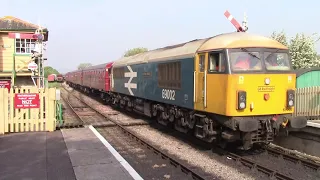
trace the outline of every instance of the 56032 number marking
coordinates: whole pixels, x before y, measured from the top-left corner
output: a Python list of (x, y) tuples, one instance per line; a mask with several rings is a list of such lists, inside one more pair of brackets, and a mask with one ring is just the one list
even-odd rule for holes
[(171, 100), (175, 100), (175, 90), (162, 89), (162, 98), (164, 99)]

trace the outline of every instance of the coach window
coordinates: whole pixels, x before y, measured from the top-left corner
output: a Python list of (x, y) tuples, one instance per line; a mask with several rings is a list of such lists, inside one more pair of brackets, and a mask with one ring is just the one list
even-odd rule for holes
[(209, 53), (209, 63), (208, 63), (209, 65), (208, 70), (209, 68), (209, 73), (224, 72), (225, 72), (225, 54), (221, 52), (213, 52)]

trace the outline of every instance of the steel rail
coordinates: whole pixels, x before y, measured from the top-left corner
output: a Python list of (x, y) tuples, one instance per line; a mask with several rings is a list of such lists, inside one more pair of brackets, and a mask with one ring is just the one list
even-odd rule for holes
[[(123, 125), (104, 115), (100, 112), (81, 99), (75, 95), (72, 95), (84, 104), (90, 108), (97, 113), (101, 115), (107, 119), (108, 120), (112, 122), (118, 127), (126, 134), (132, 139), (136, 140), (138, 142), (142, 145), (144, 146), (158, 155), (163, 159), (167, 160), (171, 163), (170, 164), (177, 168), (180, 168), (182, 172), (183, 172), (187, 175), (191, 176), (193, 179), (198, 180), (203, 180), (207, 179), (206, 177), (202, 177), (202, 176), (195, 172), (191, 169), (184, 165), (183, 164), (183, 163), (169, 155), (163, 152), (154, 146), (138, 137), (139, 136), (129, 130)], [(96, 128), (93, 124), (92, 126)]]
[[(58, 128), (67, 128), (82, 127), (86, 124), (85, 123), (81, 116), (79, 115), (71, 104), (70, 100), (69, 99), (69, 95), (68, 93), (67, 98), (62, 95), (63, 96), (61, 96), (64, 101), (67, 102), (65, 103), (69, 105), (68, 106), (76, 116), (79, 121), (80, 119), (80, 123), (76, 124), (72, 123), (67, 123), (69, 124), (64, 123), (63, 125), (59, 125)], [(69, 94), (70, 92), (65, 89)]]
[[(108, 117), (107, 117), (100, 112), (95, 109), (83, 100), (78, 97), (74, 94), (73, 96), (93, 110), (99, 114), (105, 117), (110, 121), (123, 130), (123, 132), (130, 136), (131, 138), (136, 140), (136, 141), (140, 142), (140, 144), (145, 146), (149, 149), (160, 155), (162, 158), (167, 159), (169, 160), (171, 164), (177, 167), (180, 167), (182, 171), (183, 171), (190, 174), (194, 179), (205, 179), (199, 175), (188, 168), (178, 161), (162, 152), (152, 145), (139, 138), (137, 135), (126, 128), (122, 125), (112, 119)], [(221, 150), (230, 158), (247, 166), (251, 168), (254, 168), (259, 171), (269, 175), (269, 177), (273, 177), (280, 180), (294, 180), (294, 178), (288, 176), (281, 173), (276, 170), (267, 167), (247, 158), (245, 158), (240, 155), (226, 151), (227, 150)], [(71, 93), (71, 92), (67, 90), (67, 91)]]
[(277, 148), (273, 148), (265, 146), (263, 148), (270, 154), (274, 155), (275, 156), (280, 156), (285, 160), (287, 160), (295, 163), (299, 163), (304, 166), (312, 169), (317, 171), (320, 170), (320, 164), (312, 161), (310, 160), (304, 159), (299, 157), (295, 155), (289, 154), (284, 150), (281, 150)]
[(231, 159), (238, 161), (236, 162), (240, 162), (246, 166), (253, 168), (259, 171), (269, 175), (270, 178), (275, 177), (276, 179), (283, 180), (294, 180), (294, 179), (277, 171), (270, 168), (264, 166), (254, 161), (243, 157), (234, 153), (226, 152), (228, 157), (233, 158)]

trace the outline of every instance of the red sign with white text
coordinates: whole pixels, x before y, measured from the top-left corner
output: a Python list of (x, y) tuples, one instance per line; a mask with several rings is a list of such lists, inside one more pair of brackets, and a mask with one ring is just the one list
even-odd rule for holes
[(10, 90), (10, 80), (0, 80), (0, 88), (7, 88), (9, 92)]
[(35, 93), (30, 93), (28, 94), (15, 94), (14, 100), (14, 104), (16, 109), (19, 108), (25, 109), (34, 108), (38, 108), (40, 107), (40, 103), (39, 94)]

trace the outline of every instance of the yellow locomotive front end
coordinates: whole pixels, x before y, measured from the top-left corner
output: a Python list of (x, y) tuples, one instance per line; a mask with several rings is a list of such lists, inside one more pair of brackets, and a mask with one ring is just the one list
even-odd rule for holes
[(302, 128), (306, 126), (306, 118), (302, 117), (293, 117), (295, 101), (296, 76), (293, 72), (288, 48), (273, 40), (259, 36), (255, 36), (244, 33), (233, 33), (208, 40), (200, 49), (195, 61), (196, 68), (195, 109), (206, 114), (208, 124), (212, 123), (217, 130), (208, 128), (206, 134), (221, 135), (213, 139), (223, 139), (230, 142), (240, 140), (242, 143), (242, 148), (247, 149), (256, 143), (267, 143), (273, 141), (274, 137), (281, 132), (285, 132), (288, 127), (293, 128)]
[(230, 116), (251, 116), (277, 114), (292, 114), (294, 111), (295, 81), (296, 77), (292, 70), (291, 64), (287, 50), (260, 48), (242, 49), (232, 49), (228, 51), (230, 68), (230, 73), (227, 84), (226, 110), (225, 115)]

